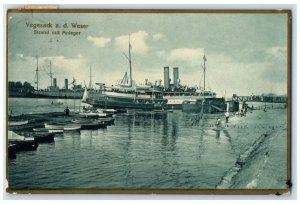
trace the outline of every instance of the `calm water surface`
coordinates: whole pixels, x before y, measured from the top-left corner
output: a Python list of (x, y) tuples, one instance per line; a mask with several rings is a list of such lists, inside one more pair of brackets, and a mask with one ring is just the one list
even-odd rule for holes
[[(214, 123), (216, 116), (208, 116), (203, 120), (199, 120), (199, 115), (183, 113), (179, 111), (170, 112), (165, 115), (132, 111), (130, 113), (115, 115), (115, 124), (104, 129), (94, 130), (82, 130), (78, 133), (70, 132), (55, 136), (55, 142), (46, 144), (40, 144), (37, 151), (17, 153), (17, 159), (9, 160), (8, 167), (9, 188), (52, 188), (56, 189), (63, 188), (132, 189), (138, 188), (155, 189), (200, 189), (215, 188), (229, 169), (234, 165), (238, 157), (256, 138), (239, 141), (244, 147), (233, 142), (231, 135), (237, 130), (216, 131), (211, 127)], [(22, 99), (10, 98), (9, 105), (15, 114), (29, 112), (63, 111), (65, 106), (72, 108), (74, 104), (74, 100), (54, 100), (65, 103), (60, 107), (50, 105), (52, 100), (46, 99)], [(75, 101), (75, 105), (78, 110), (79, 101)]]

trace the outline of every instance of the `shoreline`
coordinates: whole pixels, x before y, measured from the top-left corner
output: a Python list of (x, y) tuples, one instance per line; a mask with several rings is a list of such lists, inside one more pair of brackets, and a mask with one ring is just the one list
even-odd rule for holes
[[(239, 140), (238, 137), (252, 137), (256, 139), (249, 145), (247, 149), (240, 148), (240, 151), (237, 151), (237, 159), (235, 164), (227, 171), (225, 173), (220, 182), (216, 187), (216, 189), (288, 189), (287, 180), (287, 161), (286, 157), (287, 153), (287, 133), (286, 118), (279, 117), (284, 120), (273, 121), (275, 123), (256, 125), (254, 126), (256, 130), (254, 134), (246, 128), (243, 129), (243, 134), (232, 136), (231, 141)], [(266, 118), (272, 118), (272, 116), (278, 116), (282, 110), (274, 109), (267, 112)], [(262, 111), (256, 109), (258, 118), (262, 118)], [(245, 123), (251, 123), (245, 125), (251, 125), (252, 120), (245, 117)]]

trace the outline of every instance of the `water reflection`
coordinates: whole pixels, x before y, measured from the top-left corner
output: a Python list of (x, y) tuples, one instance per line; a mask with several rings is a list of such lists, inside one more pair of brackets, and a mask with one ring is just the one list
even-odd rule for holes
[(197, 159), (200, 160), (203, 154), (204, 155), (205, 153), (205, 148), (204, 137), (206, 133), (205, 132), (204, 126), (206, 125), (205, 120), (203, 120), (202, 117), (203, 119), (203, 115), (201, 118), (202, 120), (200, 121), (199, 122), (199, 126), (200, 130), (199, 139), (198, 154)]
[(236, 155), (235, 145), (234, 147), (231, 136), (227, 130), (225, 128), (223, 131), (224, 135), (228, 138), (228, 141), (231, 147), (231, 148)]
[[(53, 152), (55, 160), (46, 156), (50, 154), (47, 148), (42, 152), (38, 152), (25, 162), (24, 157), (17, 158), (16, 163), (10, 164), (15, 169), (10, 169), (10, 181), (12, 186), (31, 187), (31, 183), (26, 181), (18, 171), (23, 164), (28, 172), (28, 178), (33, 178), (35, 174), (47, 171), (48, 182), (42, 179), (34, 179), (35, 184), (38, 188), (57, 187), (90, 188), (103, 188), (107, 189), (114, 188), (138, 188), (143, 187), (156, 188), (186, 188), (190, 186), (207, 188), (207, 184), (203, 184), (203, 179), (214, 187), (216, 181), (209, 183), (210, 179), (222, 176), (224, 172), (219, 171), (220, 167), (213, 166), (212, 162), (219, 162), (214, 149), (216, 149), (214, 132), (207, 128), (212, 120), (208, 119), (202, 120), (199, 114), (188, 114), (177, 111), (165, 113), (158, 113), (133, 111), (129, 113), (116, 115), (115, 125), (99, 130), (64, 133), (62, 136), (56, 137)], [(36, 162), (40, 166), (38, 171), (31, 171), (32, 166), (36, 166)], [(226, 160), (230, 155), (225, 153), (221, 159)], [(229, 167), (225, 165), (223, 169), (227, 170)], [(209, 155), (212, 151), (214, 154)]]
[(163, 127), (163, 132), (161, 141), (161, 145), (165, 147), (168, 145), (168, 121), (164, 120), (162, 125)]
[(132, 141), (131, 143), (132, 137), (132, 126), (138, 126), (137, 124), (136, 117), (134, 114), (133, 116), (128, 118), (127, 123), (127, 130), (128, 134), (123, 148), (124, 148), (124, 172), (125, 184), (129, 186), (132, 182), (133, 178), (131, 171), (132, 173), (131, 160), (131, 147)]
[(172, 131), (171, 138), (170, 147), (172, 151), (174, 151), (176, 144), (177, 138), (178, 140), (178, 127), (179, 129), (178, 124), (173, 118), (172, 123)]
[(220, 143), (220, 130), (216, 130), (216, 140), (219, 145)]

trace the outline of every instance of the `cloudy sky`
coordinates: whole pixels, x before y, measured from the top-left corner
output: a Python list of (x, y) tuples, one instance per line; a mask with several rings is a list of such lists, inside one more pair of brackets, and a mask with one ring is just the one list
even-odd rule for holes
[[(173, 79), (172, 66), (179, 67), (179, 77), (183, 85), (198, 85), (203, 84), (202, 56), (205, 49), (207, 61), (207, 87), (216, 92), (218, 96), (230, 96), (234, 93), (241, 95), (246, 95), (268, 93), (287, 94), (287, 14), (168, 14), (136, 14), (130, 13), (126, 14), (116, 13), (105, 14), (97, 13), (84, 14), (60, 13), (47, 14), (39, 13), (9, 13), (8, 18), (8, 75), (9, 81), (27, 81), (33, 84), (35, 80), (36, 56), (39, 56), (40, 82), (40, 88), (45, 88), (51, 83), (48, 75), (50, 60), (52, 64), (53, 77), (57, 78), (58, 85), (62, 88), (64, 78), (71, 80), (75, 77), (78, 84), (89, 84), (89, 67), (92, 67), (92, 83), (103, 82), (110, 85), (116, 83), (129, 69), (128, 61), (125, 56), (128, 52), (128, 35), (131, 35), (133, 78), (138, 84), (143, 83), (146, 78), (153, 82), (163, 78), (163, 66), (170, 66), (170, 75)], [(39, 31), (45, 31), (49, 30), (50, 34), (34, 34), (34, 29), (28, 24), (45, 24), (52, 23), (53, 28), (35, 28)], [(62, 35), (62, 31), (82, 32), (78, 36)], [(70, 28), (72, 23), (88, 25), (88, 28)], [(52, 31), (60, 31), (60, 35), (53, 35)], [(68, 28), (63, 28), (64, 24), (68, 24)], [(54, 28), (57, 23), (61, 28)]]

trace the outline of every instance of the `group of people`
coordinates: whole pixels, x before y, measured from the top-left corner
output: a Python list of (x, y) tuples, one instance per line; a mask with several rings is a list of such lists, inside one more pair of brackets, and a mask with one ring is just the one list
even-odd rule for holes
[[(242, 116), (246, 116), (248, 109), (253, 110), (254, 110), (254, 106), (253, 105), (250, 107), (245, 103), (244, 102), (241, 110), (239, 113), (236, 113)], [(229, 114), (230, 116), (229, 112), (225, 112), (225, 120), (227, 124), (229, 121)], [(218, 128), (221, 123), (221, 120), (218, 116), (216, 119), (216, 125)], [(266, 106), (264, 110), (266, 113)]]
[(242, 116), (246, 116), (248, 109), (253, 110), (254, 110), (254, 106), (252, 105), (250, 108), (244, 101), (242, 107), (240, 114)]

